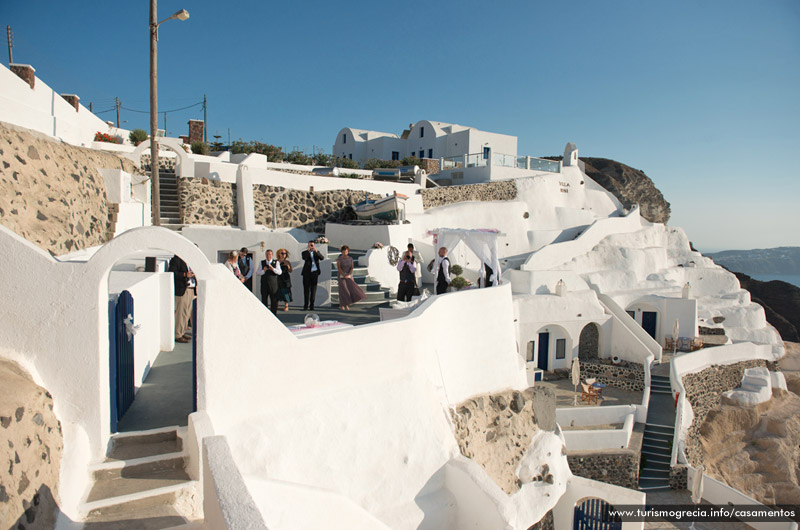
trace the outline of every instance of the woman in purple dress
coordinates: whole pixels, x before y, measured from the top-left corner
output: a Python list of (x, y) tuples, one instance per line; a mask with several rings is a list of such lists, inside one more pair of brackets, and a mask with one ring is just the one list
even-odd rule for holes
[(365, 299), (366, 296), (362, 289), (357, 285), (353, 279), (353, 273), (354, 265), (353, 258), (349, 256), (349, 248), (346, 244), (341, 247), (341, 254), (336, 262), (338, 273), (338, 288), (339, 308), (343, 310), (349, 310), (351, 305)]

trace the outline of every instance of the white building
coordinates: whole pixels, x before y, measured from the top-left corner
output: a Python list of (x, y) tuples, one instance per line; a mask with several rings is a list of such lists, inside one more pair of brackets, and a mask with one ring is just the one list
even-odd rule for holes
[(363, 162), (372, 158), (384, 160), (399, 160), (411, 156), (422, 158), (436, 159), (488, 152), (486, 150), (513, 155), (517, 153), (517, 138), (513, 136), (483, 131), (475, 128), (435, 121), (422, 120), (414, 124), (399, 137), (395, 134), (361, 129), (345, 128), (339, 131), (332, 152), (336, 156)]

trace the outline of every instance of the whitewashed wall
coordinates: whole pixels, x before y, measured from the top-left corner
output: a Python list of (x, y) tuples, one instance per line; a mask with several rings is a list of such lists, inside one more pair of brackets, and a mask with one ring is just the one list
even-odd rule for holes
[(402, 252), (406, 250), (408, 242), (412, 239), (412, 226), (407, 224), (393, 225), (348, 225), (332, 223), (327, 223), (325, 234), (333, 246), (339, 247), (346, 244), (352, 249), (363, 250), (371, 249), (375, 243), (379, 242), (388, 247), (392, 245)]
[[(599, 498), (613, 505), (645, 505), (646, 493), (579, 477), (573, 476), (568, 486), (566, 494), (561, 497), (553, 511), (554, 523), (555, 528), (562, 529), (573, 528), (575, 506), (587, 498)], [(645, 527), (643, 522), (625, 522), (621, 524), (623, 530), (641, 530)]]
[(96, 132), (102, 132), (121, 136), (127, 143), (129, 131), (110, 127), (103, 120), (92, 114), (84, 105), (79, 105), (79, 112), (61, 97), (60, 93), (70, 93), (70, 88), (57, 92), (52, 89), (37, 76), (34, 88), (20, 78), (4, 65), (0, 65), (0, 84), (3, 88), (0, 94), (0, 120), (59, 138), (68, 143), (81, 146), (91, 146)]

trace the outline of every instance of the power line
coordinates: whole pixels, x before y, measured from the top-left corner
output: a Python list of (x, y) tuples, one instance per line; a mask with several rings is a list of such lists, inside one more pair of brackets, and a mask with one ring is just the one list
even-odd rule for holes
[[(159, 110), (159, 112), (175, 112), (179, 111), (184, 110), (198, 106), (203, 105), (202, 101), (185, 107), (174, 109), (163, 111)], [(124, 106), (120, 106), (120, 108), (128, 111), (146, 114), (149, 114), (149, 110), (145, 111), (145, 110), (132, 109)]]

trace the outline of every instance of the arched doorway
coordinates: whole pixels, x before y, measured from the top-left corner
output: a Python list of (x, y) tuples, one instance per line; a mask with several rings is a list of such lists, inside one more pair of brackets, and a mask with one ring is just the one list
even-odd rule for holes
[(197, 409), (197, 364), (198, 348), (196, 343), (198, 319), (195, 310), (191, 319), (196, 331), (188, 331), (191, 340), (175, 341), (175, 275), (167, 270), (167, 264), (173, 256), (180, 256), (199, 280), (210, 278), (209, 261), (190, 241), (166, 229), (149, 227), (125, 232), (100, 249), (90, 261), (104, 280), (100, 285), (100, 297), (108, 302), (108, 369), (109, 379), (108, 398), (109, 426), (111, 432), (134, 431), (187, 424), (187, 416)]
[(579, 359), (582, 361), (595, 360), (599, 358), (599, 329), (596, 323), (588, 323), (581, 331), (579, 339)]
[(612, 505), (599, 498), (588, 498), (575, 505), (573, 530), (621, 530), (622, 526), (622, 522), (619, 516), (611, 516), (609, 512), (615, 508)]

